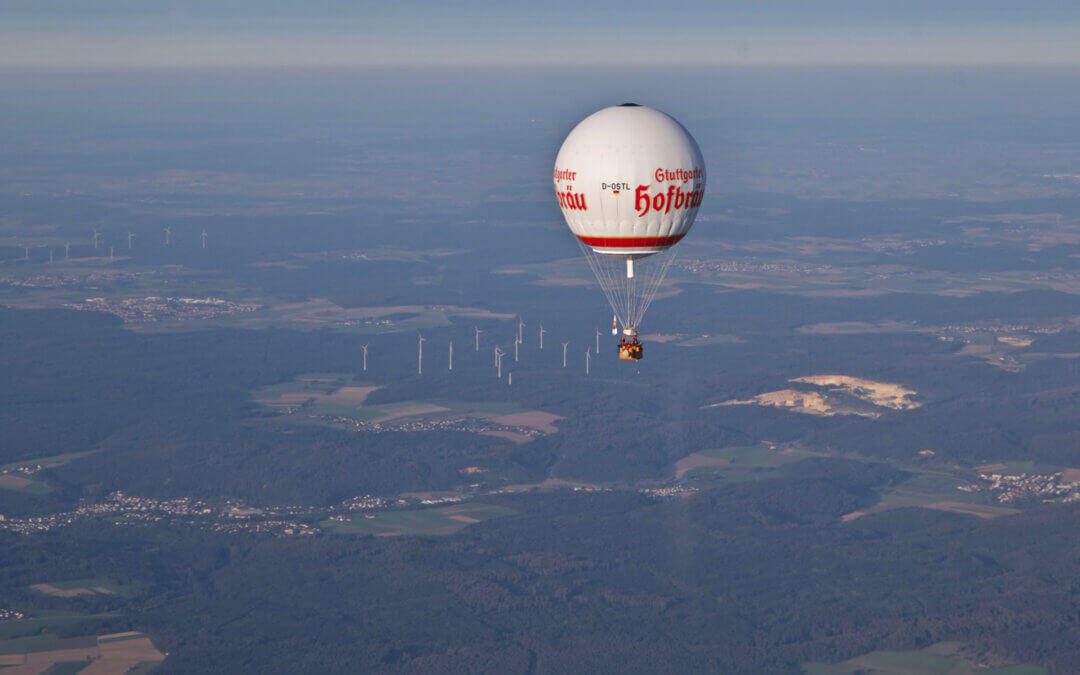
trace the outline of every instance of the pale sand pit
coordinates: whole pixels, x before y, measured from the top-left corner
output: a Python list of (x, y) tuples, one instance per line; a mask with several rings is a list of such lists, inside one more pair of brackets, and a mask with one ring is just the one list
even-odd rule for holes
[(916, 392), (894, 383), (878, 382), (870, 380), (840, 375), (821, 375), (795, 378), (789, 381), (842, 389), (853, 396), (878, 406), (898, 410), (905, 410), (921, 407), (921, 403), (914, 400)]
[(479, 519), (463, 515), (454, 515), (446, 514), (448, 518), (456, 521), (468, 524), (473, 524), (481, 522)]
[(739, 405), (755, 405), (791, 409), (796, 412), (829, 416), (837, 414), (825, 396), (817, 392), (805, 392), (789, 389), (765, 393), (746, 400), (733, 400), (702, 406), (706, 408)]
[(984, 473), (1000, 471), (1005, 470), (1009, 467), (1002, 463), (991, 463), (989, 464), (982, 465), (974, 467), (976, 470)]
[(545, 433), (558, 433), (558, 428), (554, 426), (554, 422), (563, 418), (560, 416), (539, 411), (531, 411), (529, 412), (517, 413), (488, 418), (492, 422), (508, 426), (520, 426), (532, 428)]
[(1018, 509), (996, 506), (968, 504), (954, 501), (941, 501), (926, 505), (921, 508), (923, 508), (960, 513), (968, 515), (973, 515), (982, 518), (987, 519), (1019, 513)]
[(1033, 339), (1007, 336), (997, 336), (997, 341), (1004, 344), (1015, 347), (1028, 347), (1033, 343)]
[(677, 461), (675, 465), (675, 478), (681, 478), (688, 472), (697, 468), (721, 466), (725, 466), (730, 464), (730, 459), (709, 457), (698, 453), (694, 453)]
[(0, 657), (0, 666), (17, 665), (22, 665), (24, 662), (24, 658), (22, 654), (2, 654)]
[(416, 405), (406, 406), (375, 419), (371, 420), (371, 424), (379, 424), (403, 417), (419, 415), (423, 415), (448, 411), (448, 408), (432, 404), (414, 404)]
[(1067, 468), (1063, 471), (1062, 478), (1062, 482), (1067, 483), (1071, 483), (1080, 482), (1080, 469), (1072, 468)]
[(952, 289), (946, 289), (933, 292), (934, 295), (963, 298), (979, 294), (979, 290), (960, 288), (956, 288)]
[(979, 344), (967, 344), (957, 352), (957, 355), (984, 355), (990, 353), (992, 349), (991, 345)]
[(517, 444), (523, 444), (534, 440), (534, 438), (528, 435), (510, 431), (494, 430), (487, 430), (483, 431), (479, 431), (480, 435), (503, 438), (511, 441)]
[(49, 584), (34, 584), (28, 588), (51, 596), (67, 598), (76, 597), (80, 595), (95, 595), (94, 591), (85, 588), (65, 589), (58, 588)]
[(30, 479), (24, 477), (11, 474), (0, 475), (0, 488), (20, 489), (32, 483)]
[[(908, 410), (921, 407), (922, 403), (915, 400), (916, 392), (897, 384), (881, 382), (841, 375), (820, 375), (794, 378), (788, 381), (837, 390), (880, 408), (895, 410)], [(738, 405), (756, 405), (786, 409), (799, 413), (829, 416), (840, 414), (851, 414), (874, 418), (880, 417), (880, 413), (867, 410), (854, 410), (826, 392), (784, 389), (777, 391), (764, 393), (745, 400), (731, 400), (704, 405), (702, 409)]]

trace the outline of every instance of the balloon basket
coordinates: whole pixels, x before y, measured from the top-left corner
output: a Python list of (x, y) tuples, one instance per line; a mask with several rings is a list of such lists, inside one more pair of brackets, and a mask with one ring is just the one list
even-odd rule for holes
[(619, 360), (634, 361), (639, 360), (643, 358), (643, 346), (640, 344), (633, 344), (629, 345), (621, 346), (619, 350)]

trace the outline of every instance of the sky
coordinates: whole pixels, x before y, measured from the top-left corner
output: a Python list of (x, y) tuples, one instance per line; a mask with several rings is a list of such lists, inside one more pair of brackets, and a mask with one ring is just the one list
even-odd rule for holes
[(1080, 3), (1045, 0), (888, 0), (795, 0), (647, 2), (593, 3), (569, 0), (524, 3), (484, 0), (378, 2), (370, 0), (3, 0), (0, 4), (0, 68), (39, 67), (179, 67), (580, 66), (871, 65), (1080, 65)]

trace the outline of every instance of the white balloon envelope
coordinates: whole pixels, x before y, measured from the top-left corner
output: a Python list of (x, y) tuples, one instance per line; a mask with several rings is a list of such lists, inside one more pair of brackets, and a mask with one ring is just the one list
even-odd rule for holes
[[(633, 337), (674, 256), (672, 248), (687, 234), (695, 219), (704, 195), (706, 174), (701, 151), (688, 131), (672, 117), (653, 109), (630, 103), (599, 110), (579, 123), (568, 135), (557, 155), (554, 173), (555, 192), (568, 226), (578, 240), (626, 335)], [(651, 256), (655, 259), (636, 265), (634, 261)]]

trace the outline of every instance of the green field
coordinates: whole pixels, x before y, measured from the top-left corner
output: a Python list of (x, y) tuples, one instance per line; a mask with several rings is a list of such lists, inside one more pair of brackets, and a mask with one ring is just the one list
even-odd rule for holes
[[(136, 596), (139, 590), (136, 586), (119, 584), (116, 580), (100, 577), (61, 581), (42, 582), (62, 590), (84, 589), (92, 592), (96, 595), (111, 596), (126, 598)], [(109, 593), (94, 590), (99, 588), (104, 589)]]
[(951, 501), (975, 504), (987, 504), (986, 494), (972, 493), (959, 490), (957, 486), (965, 482), (963, 479), (945, 474), (929, 473), (915, 473), (906, 481), (883, 493), (881, 504), (893, 507), (922, 506), (942, 501)]
[(33, 649), (48, 649), (55, 648), (50, 645), (61, 639), (55, 635), (45, 632), (49, 629), (101, 618), (113, 618), (116, 614), (89, 614), (81, 613), (41, 612), (31, 618), (19, 620), (0, 622), (0, 654), (19, 653)]
[(810, 675), (973, 675), (977, 673), (984, 675), (1046, 675), (1046, 669), (1031, 665), (1015, 665), (989, 669), (977, 668), (969, 661), (955, 652), (959, 648), (940, 650), (944, 653), (934, 653), (934, 646), (922, 651), (876, 651), (836, 664), (810, 663), (803, 664), (803, 670)]
[(473, 523), (500, 517), (513, 515), (517, 512), (506, 507), (477, 503), (462, 503), (453, 505), (416, 510), (394, 511), (383, 511), (369, 514), (359, 513), (352, 514), (349, 521), (323, 521), (320, 525), (329, 533), (386, 536), (444, 536), (453, 534)]
[(726, 465), (693, 468), (686, 472), (681, 479), (686, 486), (705, 488), (720, 482), (759, 480), (773, 476), (779, 467), (817, 455), (808, 451), (786, 448), (770, 449), (770, 445), (758, 444), (759, 445), (710, 449), (694, 453), (710, 458), (728, 460)]
[(64, 454), (38, 458), (26, 459), (14, 462), (8, 464), (0, 465), (0, 471), (13, 469), (18, 467), (40, 465), (44, 468), (52, 468), (61, 466), (77, 459), (97, 453), (100, 450), (91, 450), (83, 452)]
[[(373, 383), (365, 381), (353, 381), (350, 375), (339, 373), (310, 373), (302, 375), (291, 381), (257, 389), (252, 392), (252, 399), (271, 409), (282, 409), (284, 405), (273, 405), (282, 396), (293, 397), (311, 394), (310, 400), (292, 399), (289, 407), (300, 408), (294, 414), (259, 419), (263, 421), (297, 424), (334, 425), (329, 422), (311, 417), (329, 416), (346, 418), (361, 422), (368, 422), (382, 418), (392, 418), (393, 423), (419, 419), (466, 416), (481, 418), (526, 412), (526, 409), (510, 402), (467, 402), (436, 399), (404, 401), (384, 404), (366, 404), (332, 396), (343, 387), (374, 387)], [(446, 410), (434, 410), (435, 406)]]

